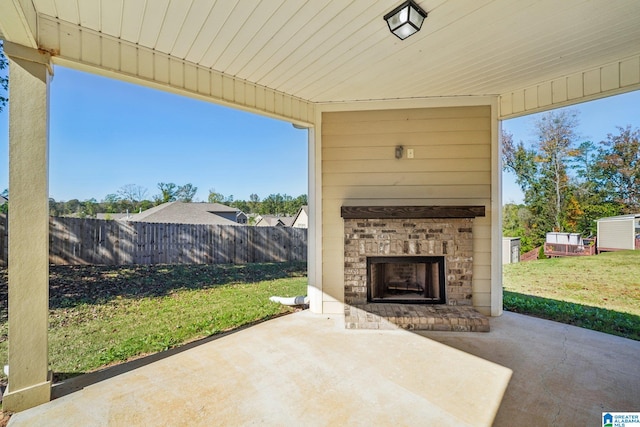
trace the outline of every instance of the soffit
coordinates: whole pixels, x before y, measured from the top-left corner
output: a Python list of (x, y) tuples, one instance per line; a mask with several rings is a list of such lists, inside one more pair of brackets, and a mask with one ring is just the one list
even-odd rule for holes
[[(32, 0), (38, 15), (74, 25), (260, 86), (311, 102), (334, 102), (470, 95), (499, 95), (640, 54), (640, 3), (636, 0), (548, 0), (544, 1), (482, 0), (421, 0), (417, 2), (429, 13), (421, 32), (402, 42), (390, 33), (381, 17), (401, 2), (396, 0), (329, 0), (325, 1), (281, 0)], [(123, 55), (122, 62), (137, 60)], [(41, 34), (39, 44), (48, 45)]]

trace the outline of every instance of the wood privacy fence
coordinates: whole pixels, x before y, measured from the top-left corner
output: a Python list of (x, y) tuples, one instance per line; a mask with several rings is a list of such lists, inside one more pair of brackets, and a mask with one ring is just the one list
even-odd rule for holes
[[(307, 230), (288, 227), (264, 227), (211, 225), (164, 224), (91, 219), (50, 217), (50, 263), (61, 265), (95, 264), (103, 265), (154, 264), (218, 264), (229, 263), (238, 264), (264, 262), (307, 261)], [(0, 265), (7, 266), (7, 226), (6, 215), (0, 215)]]

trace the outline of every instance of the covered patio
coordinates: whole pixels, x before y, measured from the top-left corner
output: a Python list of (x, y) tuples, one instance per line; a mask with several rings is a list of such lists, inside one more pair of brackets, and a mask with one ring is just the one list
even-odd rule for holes
[(540, 426), (577, 426), (600, 425), (602, 411), (636, 411), (640, 404), (639, 342), (513, 313), (491, 319), (491, 332), (486, 334), (451, 332), (411, 332), (404, 330), (346, 330), (340, 316), (318, 315), (305, 311), (276, 319), (192, 346), (73, 379), (53, 387), (54, 401), (12, 416), (10, 427), (75, 425), (94, 426), (134, 426), (162, 425), (181, 426), (239, 425), (303, 425), (308, 426), (371, 425)]
[[(640, 3), (634, 0), (582, 0), (514, 2), (510, 0), (421, 0), (416, 3), (428, 14), (420, 31), (403, 41), (391, 34), (383, 17), (401, 3), (395, 1), (203, 0), (199, 1), (15, 0), (0, 2), (0, 37), (10, 61), (9, 179), (11, 202), (9, 253), (9, 382), (3, 408), (18, 412), (51, 400), (47, 344), (48, 300), (48, 152), (49, 84), (57, 66), (69, 67), (269, 116), (309, 129), (309, 295), (311, 312), (339, 318), (368, 302), (365, 267), (370, 257), (438, 257), (446, 266), (443, 305), (468, 307), (486, 316), (502, 315), (501, 262), (502, 258), (500, 120), (640, 89)], [(486, 382), (484, 391), (497, 398), (500, 387)], [(341, 215), (344, 210), (355, 213), (347, 223)], [(326, 353), (339, 343), (327, 341)], [(310, 401), (324, 395), (305, 396)]]

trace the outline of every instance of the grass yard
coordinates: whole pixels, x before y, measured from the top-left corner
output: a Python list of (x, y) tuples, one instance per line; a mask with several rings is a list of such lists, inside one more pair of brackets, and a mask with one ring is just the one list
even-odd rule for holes
[[(61, 379), (91, 371), (107, 365), (178, 346), (205, 337), (294, 310), (268, 300), (271, 295), (286, 296), (306, 295), (306, 263), (271, 263), (242, 265), (166, 265), (110, 267), (106, 266), (51, 266), (50, 271), (50, 313), (49, 352), (50, 366), (54, 373), (54, 379)], [(7, 364), (7, 281), (6, 270), (0, 270), (0, 366)]]
[(569, 257), (541, 260), (505, 265), (503, 270), (504, 304), (506, 310), (533, 315), (625, 337), (640, 341), (640, 251), (621, 251), (586, 257)]
[[(58, 380), (98, 369), (105, 366), (174, 347), (205, 337), (288, 312), (293, 309), (269, 301), (270, 295), (293, 296), (306, 294), (306, 263), (270, 263), (242, 265), (172, 265), (108, 267), (104, 266), (52, 266), (50, 270), (50, 316), (49, 349), (50, 366)], [(625, 251), (594, 256), (540, 260), (504, 266), (505, 309), (550, 319), (640, 340), (640, 251)], [(0, 271), (0, 366), (7, 364), (7, 269)], [(0, 380), (6, 380), (1, 372)]]

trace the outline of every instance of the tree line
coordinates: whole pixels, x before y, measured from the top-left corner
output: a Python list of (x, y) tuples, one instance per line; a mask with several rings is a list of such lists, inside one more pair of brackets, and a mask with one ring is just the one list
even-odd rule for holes
[(640, 130), (630, 127), (617, 127), (616, 132), (608, 134), (606, 140), (598, 142), (579, 140), (577, 129), (579, 122), (578, 113), (573, 110), (558, 110), (544, 114), (534, 122), (535, 142), (529, 146), (520, 141), (516, 143), (507, 131), (502, 134), (502, 153), (504, 170), (513, 172), (524, 195), (524, 204), (506, 204), (503, 208), (503, 235), (521, 238), (522, 250), (527, 251), (544, 243), (547, 231), (579, 233), (586, 237), (596, 234), (596, 220), (603, 217), (640, 212)]
[[(158, 194), (148, 198), (148, 190), (144, 187), (133, 184), (129, 184), (122, 187), (115, 192), (107, 195), (99, 202), (94, 198), (84, 200), (72, 199), (68, 201), (57, 201), (53, 198), (49, 198), (49, 207), (51, 216), (60, 216), (95, 217), (99, 213), (128, 213), (135, 214), (164, 203), (176, 201), (188, 203), (193, 201), (198, 188), (190, 183), (182, 185), (161, 182), (157, 184)], [(217, 203), (237, 208), (247, 214), (290, 216), (295, 215), (301, 207), (307, 204), (307, 195), (301, 195), (295, 198), (286, 194), (272, 194), (261, 200), (257, 194), (251, 194), (249, 200), (234, 200), (234, 196), (225, 196), (211, 188), (207, 202), (212, 203)], [(7, 189), (4, 193), (8, 196)]]
[(225, 196), (214, 189), (209, 189), (208, 203), (218, 203), (234, 207), (246, 213), (253, 213), (263, 215), (294, 216), (301, 207), (308, 204), (307, 194), (305, 194), (295, 197), (280, 193), (272, 194), (261, 200), (257, 194), (251, 194), (248, 200), (234, 200), (233, 195)]
[[(114, 193), (106, 195), (103, 200), (98, 201), (94, 198), (83, 200), (74, 199), (66, 201), (56, 201), (53, 197), (49, 199), (50, 215), (55, 216), (65, 216), (94, 217), (99, 213), (137, 213), (166, 202), (176, 201), (187, 202), (193, 202), (198, 189), (191, 184), (179, 185), (161, 182), (157, 184), (159, 193), (151, 197), (148, 196), (148, 190), (142, 186), (131, 184), (123, 186)], [(261, 200), (257, 194), (251, 194), (249, 200), (234, 200), (233, 196), (225, 196), (211, 188), (207, 199), (211, 203), (219, 203), (238, 208), (248, 214), (268, 214), (284, 216), (296, 214), (301, 207), (307, 204), (307, 195), (302, 195), (295, 197), (280, 193), (272, 194)], [(3, 53), (3, 43), (0, 39), (0, 112), (7, 106), (8, 78), (6, 71), (9, 63)], [(7, 213), (10, 203), (0, 204), (0, 212)], [(8, 190), (4, 190), (3, 195), (8, 197)]]

